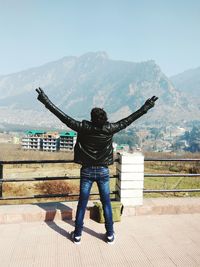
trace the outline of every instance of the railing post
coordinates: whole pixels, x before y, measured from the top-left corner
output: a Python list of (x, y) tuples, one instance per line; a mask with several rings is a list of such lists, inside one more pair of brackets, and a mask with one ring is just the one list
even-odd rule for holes
[[(3, 165), (1, 162), (0, 167), (0, 179), (3, 179)], [(0, 196), (1, 198), (3, 194), (2, 193), (2, 180), (0, 183)]]
[(119, 199), (125, 207), (126, 206), (135, 206), (142, 205), (143, 203), (143, 197), (144, 175), (144, 157), (142, 153), (137, 152), (137, 153), (130, 154), (132, 153), (126, 153), (118, 154), (117, 173), (118, 173), (117, 188), (119, 194)]

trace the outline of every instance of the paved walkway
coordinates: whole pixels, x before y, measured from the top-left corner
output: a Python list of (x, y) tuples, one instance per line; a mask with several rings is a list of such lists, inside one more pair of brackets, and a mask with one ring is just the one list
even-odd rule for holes
[(85, 226), (81, 245), (76, 245), (71, 242), (69, 233), (73, 230), (73, 221), (64, 221), (60, 220), (48, 222), (27, 222), (4, 224), (0, 224), (0, 267), (47, 267), (71, 267), (110, 266), (114, 267), (139, 266), (144, 267), (148, 266), (167, 267), (175, 266), (188, 267), (200, 267), (200, 214), (193, 214), (165, 215), (151, 215), (123, 217), (121, 222), (115, 224), (115, 229), (117, 237), (115, 245), (109, 245), (104, 242), (104, 225), (97, 223), (91, 219), (85, 220)]

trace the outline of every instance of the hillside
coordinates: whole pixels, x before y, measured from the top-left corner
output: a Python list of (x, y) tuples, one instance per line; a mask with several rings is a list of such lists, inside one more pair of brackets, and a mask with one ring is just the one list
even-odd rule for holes
[(39, 86), (43, 88), (53, 102), (69, 115), (80, 119), (85, 118), (89, 118), (89, 113), (92, 107), (97, 106), (102, 107), (108, 112), (110, 120), (118, 120), (136, 110), (144, 103), (146, 99), (154, 95), (159, 97), (156, 107), (142, 119), (142, 122), (159, 123), (166, 123), (175, 122), (183, 120), (198, 119), (197, 115), (199, 108), (194, 105), (180, 92), (162, 72), (159, 66), (153, 60), (149, 61), (137, 63), (109, 59), (108, 55), (104, 52), (98, 52), (96, 53), (88, 53), (78, 57), (65, 57), (57, 61), (49, 63), (39, 67), (0, 77), (0, 122), (35, 125), (62, 125), (37, 101), (36, 97), (35, 88)]
[(200, 66), (199, 68), (191, 69), (177, 75), (173, 76), (170, 78), (173, 83), (176, 87), (178, 89), (190, 96), (195, 97), (200, 97)]

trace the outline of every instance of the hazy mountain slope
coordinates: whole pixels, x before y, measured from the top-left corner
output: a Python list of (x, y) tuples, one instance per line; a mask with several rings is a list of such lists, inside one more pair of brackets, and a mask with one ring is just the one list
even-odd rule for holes
[(112, 60), (103, 52), (87, 53), (80, 57), (66, 57), (57, 61), (46, 64), (40, 67), (31, 69), (21, 72), (0, 77), (0, 122), (3, 121), (13, 123), (17, 120), (23, 124), (27, 122), (37, 124), (46, 123), (55, 125), (56, 120), (36, 99), (35, 88), (39, 86), (43, 88), (53, 102), (70, 115), (79, 118), (89, 117), (89, 113), (92, 107), (97, 106), (103, 107), (109, 114), (111, 119), (118, 120), (139, 108), (144, 102), (148, 98), (156, 94), (159, 98), (156, 107), (149, 114), (145, 115), (143, 121), (159, 121), (165, 123), (187, 119), (196, 119), (199, 108), (195, 106), (179, 91), (173, 86), (171, 82), (162, 72), (159, 67), (154, 61), (150, 61), (138, 63)]
[(200, 67), (198, 68), (192, 69), (171, 77), (170, 79), (171, 79), (173, 83), (176, 87), (177, 88), (183, 92), (193, 97), (200, 97)]

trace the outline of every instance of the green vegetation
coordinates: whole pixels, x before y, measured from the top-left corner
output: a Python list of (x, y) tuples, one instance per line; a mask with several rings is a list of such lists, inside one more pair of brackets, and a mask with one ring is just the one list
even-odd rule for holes
[(125, 144), (129, 145), (129, 147), (139, 146), (140, 142), (138, 135), (133, 131), (125, 131), (125, 130), (120, 132), (115, 135), (114, 134), (113, 140), (118, 144)]
[[(157, 189), (159, 190), (164, 189), (200, 189), (200, 177), (176, 177), (170, 176), (172, 177), (146, 177), (144, 183), (144, 189)], [(145, 167), (145, 173), (157, 173), (162, 174), (166, 173), (171, 174), (195, 174), (200, 173), (200, 162), (186, 162), (146, 162)], [(200, 192), (181, 192), (179, 193), (149, 193), (145, 194), (145, 197), (170, 197), (174, 196), (177, 197), (200, 196)], [(199, 159), (199, 153), (197, 157)]]
[(200, 150), (200, 126), (193, 126), (192, 130), (191, 131), (187, 131), (184, 136), (186, 140), (187, 141), (189, 146), (187, 150), (191, 152), (199, 152)]
[[(144, 187), (146, 189), (159, 189), (157, 190), (166, 189), (200, 189), (200, 177), (196, 178), (190, 177), (159, 177), (153, 178), (145, 178)], [(176, 192), (171, 193), (167, 192), (168, 193), (149, 193), (144, 195), (144, 197), (173, 197), (171, 196), (178, 197), (192, 197), (196, 196), (200, 197), (200, 193), (198, 192)]]

